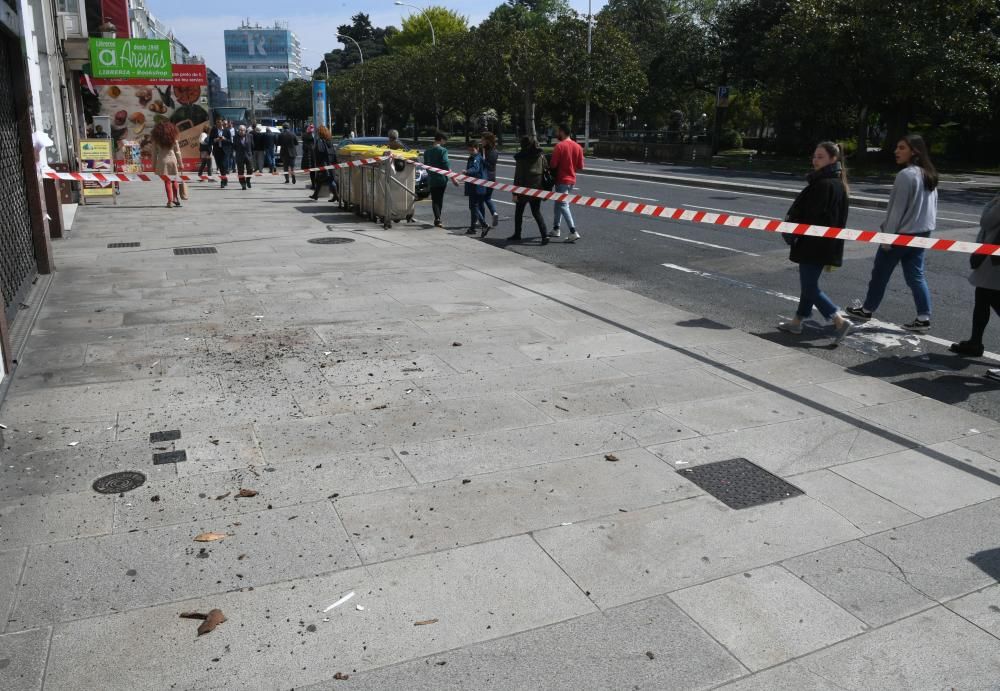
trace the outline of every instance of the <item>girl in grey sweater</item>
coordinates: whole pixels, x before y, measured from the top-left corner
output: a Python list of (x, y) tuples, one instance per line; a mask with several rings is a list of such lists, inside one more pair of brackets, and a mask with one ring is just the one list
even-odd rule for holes
[[(984, 353), (983, 334), (990, 318), (990, 309), (1000, 314), (1000, 257), (981, 255), (971, 255), (970, 259), (974, 267), (968, 281), (975, 287), (975, 298), (973, 311), (972, 334), (968, 340), (951, 344), (950, 350), (961, 355), (978, 357)], [(981, 225), (976, 241), (980, 243), (1000, 244), (1000, 193), (986, 205), (981, 218)]]
[[(885, 220), (881, 227), (882, 232), (927, 237), (936, 227), (938, 174), (931, 161), (926, 143), (920, 135), (912, 134), (904, 137), (896, 144), (895, 157), (897, 164), (905, 166), (897, 176), (890, 195)], [(930, 330), (931, 299), (924, 273), (925, 248), (916, 247), (881, 245), (877, 251), (864, 304), (846, 309), (853, 318), (862, 322), (870, 320), (882, 301), (886, 288), (897, 264), (902, 264), (904, 277), (913, 294), (917, 313), (916, 319), (900, 326), (908, 331), (923, 332)]]

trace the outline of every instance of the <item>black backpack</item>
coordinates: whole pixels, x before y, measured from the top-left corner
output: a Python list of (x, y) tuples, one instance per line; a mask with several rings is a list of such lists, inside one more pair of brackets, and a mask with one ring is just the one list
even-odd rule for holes
[(543, 156), (544, 164), (541, 181), (541, 188), (545, 191), (552, 191), (555, 184), (555, 179), (549, 164), (549, 156)]

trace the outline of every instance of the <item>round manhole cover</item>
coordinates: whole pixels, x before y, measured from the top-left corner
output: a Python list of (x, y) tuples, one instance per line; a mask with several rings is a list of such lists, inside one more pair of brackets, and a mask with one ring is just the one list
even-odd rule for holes
[(139, 487), (145, 483), (146, 476), (140, 472), (130, 471), (122, 471), (101, 477), (94, 482), (92, 486), (96, 492), (104, 494), (115, 494), (129, 491)]
[(308, 242), (314, 244), (344, 244), (354, 242), (354, 239), (341, 237), (321, 237), (317, 238), (309, 239)]

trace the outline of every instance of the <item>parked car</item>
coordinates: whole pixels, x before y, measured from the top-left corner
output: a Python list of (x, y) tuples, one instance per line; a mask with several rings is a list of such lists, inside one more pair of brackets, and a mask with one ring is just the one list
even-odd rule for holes
[[(341, 139), (337, 145), (338, 159), (342, 161), (349, 160), (351, 156), (372, 157), (380, 156), (388, 149), (388, 137), (356, 137)], [(415, 192), (417, 199), (424, 199), (429, 196), (429, 181), (427, 171), (414, 165), (415, 173)], [(401, 149), (394, 150), (396, 155), (406, 159), (415, 160), (421, 156), (419, 152), (404, 145)]]

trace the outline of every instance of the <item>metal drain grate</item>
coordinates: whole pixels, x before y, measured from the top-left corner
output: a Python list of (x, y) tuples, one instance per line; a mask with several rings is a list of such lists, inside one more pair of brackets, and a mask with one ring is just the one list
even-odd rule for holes
[(804, 494), (801, 490), (744, 458), (736, 458), (678, 470), (679, 473), (731, 508), (741, 509), (778, 501), (794, 496)]
[(176, 440), (181, 438), (181, 434), (180, 430), (164, 430), (166, 431), (151, 432), (149, 438), (151, 443), (158, 443)]
[(120, 248), (139, 247), (141, 242), (120, 242), (116, 243), (109, 243), (106, 248)]
[(180, 450), (153, 454), (153, 464), (156, 465), (182, 462), (187, 460), (186, 455), (186, 451)]
[(174, 255), (186, 255), (209, 254), (217, 254), (217, 247), (205, 246), (203, 247), (196, 247), (174, 248), (173, 251)]
[(355, 241), (354, 239), (341, 237), (322, 237), (310, 239), (307, 242), (314, 244), (342, 244), (351, 243)]
[(140, 472), (132, 471), (121, 471), (104, 476), (98, 479), (93, 483), (92, 487), (96, 492), (104, 494), (116, 494), (129, 491), (137, 488), (143, 485), (146, 480), (146, 476)]

